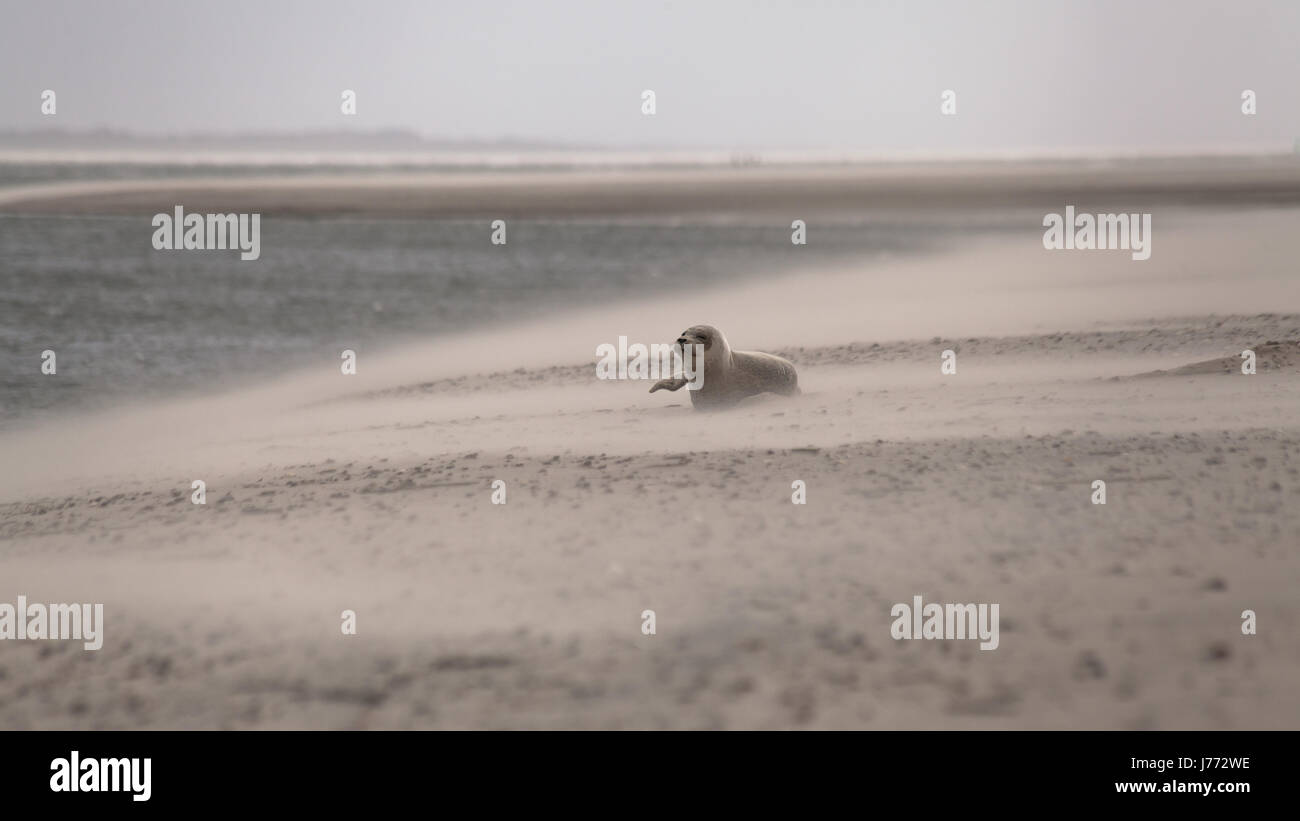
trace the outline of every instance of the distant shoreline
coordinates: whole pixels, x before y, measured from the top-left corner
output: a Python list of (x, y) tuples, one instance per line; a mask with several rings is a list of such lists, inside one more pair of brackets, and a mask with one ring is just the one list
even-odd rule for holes
[(190, 210), (211, 212), (256, 212), (271, 216), (460, 217), (520, 218), (686, 214), (772, 213), (798, 218), (810, 214), (860, 210), (1002, 207), (1130, 207), (1158, 205), (1288, 205), (1300, 203), (1300, 159), (1282, 155), (1267, 157), (1006, 161), (771, 166), (683, 169), (487, 171), (392, 173), (323, 173), (307, 176), (198, 177), (39, 184), (0, 190), (0, 214), (133, 214), (161, 212), (181, 203)]

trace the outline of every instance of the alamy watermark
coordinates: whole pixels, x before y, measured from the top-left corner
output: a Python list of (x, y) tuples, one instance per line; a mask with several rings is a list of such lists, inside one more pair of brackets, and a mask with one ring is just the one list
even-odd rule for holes
[(1131, 250), (1133, 260), (1147, 260), (1151, 256), (1152, 218), (1151, 213), (1089, 214), (1084, 212), (1076, 215), (1074, 205), (1066, 205), (1065, 214), (1049, 213), (1044, 216), (1042, 225), (1047, 228), (1043, 236), (1043, 248), (1050, 250)]
[(890, 614), (894, 619), (891, 628), (891, 635), (894, 640), (913, 639), (944, 639), (949, 640), (980, 639), (980, 650), (995, 650), (999, 645), (999, 604), (944, 604), (930, 603), (922, 605), (922, 596), (916, 594), (911, 605), (900, 603), (893, 605)]
[(67, 758), (59, 757), (51, 761), (50, 789), (54, 792), (127, 792), (132, 794), (132, 800), (138, 802), (148, 801), (151, 796), (151, 758), (80, 758), (79, 751), (73, 749)]
[(82, 640), (85, 650), (100, 650), (103, 645), (103, 603), (69, 604), (28, 602), (26, 596), (18, 594), (16, 606), (8, 602), (0, 602), (0, 639), (35, 640)]
[(679, 373), (688, 390), (699, 390), (704, 385), (704, 344), (687, 345), (681, 340), (675, 343), (629, 344), (627, 336), (619, 336), (617, 345), (604, 343), (596, 347), (596, 377), (602, 380), (627, 379), (671, 379)]
[(225, 214), (184, 214), (183, 206), (177, 205), (174, 209), (174, 214), (158, 213), (152, 219), (154, 230), (152, 241), (154, 250), (241, 250), (240, 259), (244, 261), (257, 260), (260, 256), (260, 214), (235, 213)]

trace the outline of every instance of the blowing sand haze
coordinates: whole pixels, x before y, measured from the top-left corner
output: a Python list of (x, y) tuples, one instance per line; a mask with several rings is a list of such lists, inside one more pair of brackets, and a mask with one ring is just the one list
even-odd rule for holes
[[(134, 6), (17, 4), (0, 17), (0, 324), (0, 729), (72, 732), (17, 737), (2, 770), (50, 802), (73, 792), (132, 792), (139, 803), (284, 796), (297, 810), (341, 796), (421, 798), (450, 784), (547, 782), (639, 786), (692, 773), (741, 795), (790, 784), (804, 802), (836, 782), (916, 796), (1056, 805), (1129, 791), (1280, 794), (1289, 751), (1269, 730), (1300, 730), (1300, 157), (1297, 153), (1300, 19), (1292, 4), (977, 4), (727, 4), (664, 8), (558, 2), (494, 7), (328, 1), (310, 9), (179, 2), (186, 30), (164, 35)], [(746, 736), (745, 749), (707, 749), (708, 769), (681, 767), (683, 748), (510, 757), (517, 735), (436, 736), (339, 730), (970, 730), (957, 740), (911, 731), (863, 739), (849, 758), (788, 734)], [(153, 782), (115, 790), (115, 762)], [(195, 731), (312, 730), (311, 734)]]
[[(973, 250), (821, 271), (698, 293), (699, 310), (799, 367), (803, 397), (746, 403), (681, 424), (681, 409), (646, 403), (643, 385), (593, 380), (588, 353), (611, 326), (648, 339), (668, 307), (640, 300), (360, 355), (354, 377), (329, 364), (249, 388), (21, 427), (3, 436), (7, 574), (30, 600), (104, 603), (105, 648), (88, 657), (71, 642), (11, 642), (3, 720), (11, 727), (1117, 727), (1265, 727), (1294, 716), (1300, 654), (1286, 636), (1298, 624), (1292, 589), (1300, 409), (1296, 359), (1300, 314), (1235, 312), (1257, 297), (1276, 306), (1296, 300), (1289, 245), (1256, 245), (1249, 232), (1212, 235), (1198, 222), (1165, 234), (1169, 249), (1113, 288), (1150, 293), (1166, 314), (1133, 319), (1129, 303), (1100, 294), (1085, 323), (1059, 294), (1092, 281), (1098, 269), (1082, 262), (1037, 289), (1026, 288), (1041, 263), (1031, 243), (990, 241)], [(891, 608), (918, 595), (939, 603), (999, 602), (1002, 636), (995, 652), (968, 642), (897, 642), (890, 637)], [(951, 290), (962, 307), (949, 318), (908, 309), (931, 292)], [(1291, 212), (1252, 216), (1253, 230), (1276, 237), (1299, 235)], [(69, 674), (87, 665), (130, 684), (130, 697)], [(1228, 268), (1252, 272), (1221, 291), (1182, 286)], [(1241, 611), (1251, 609), (1278, 631), (1243, 636)], [(816, 334), (792, 317), (791, 289), (819, 322)], [(356, 636), (339, 633), (343, 610), (355, 614)], [(1255, 351), (1255, 374), (1243, 375), (1241, 350)], [(943, 351), (956, 352), (956, 374), (941, 373)], [(655, 611), (656, 633), (641, 633), (643, 611)], [(193, 480), (204, 481), (206, 504), (194, 504)], [(1250, 687), (1225, 689), (1219, 682), (1235, 674)]]

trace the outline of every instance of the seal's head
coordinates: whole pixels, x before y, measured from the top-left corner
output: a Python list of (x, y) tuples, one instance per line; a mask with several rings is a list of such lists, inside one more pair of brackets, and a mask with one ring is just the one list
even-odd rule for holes
[[(731, 358), (731, 350), (724, 334), (711, 325), (695, 325), (682, 332), (676, 341), (684, 363), (683, 367), (688, 369), (687, 378), (692, 381), (695, 390), (701, 387), (703, 375), (711, 372), (715, 378), (721, 378), (729, 366)], [(686, 354), (688, 347), (693, 357), (703, 350), (703, 362), (693, 358), (687, 361)], [(700, 377), (696, 378), (695, 373), (699, 373)]]
[(730, 349), (726, 339), (722, 332), (710, 325), (696, 325), (682, 332), (676, 341), (677, 346), (696, 345), (702, 345), (705, 352), (706, 361), (714, 359), (721, 355), (729, 354)]

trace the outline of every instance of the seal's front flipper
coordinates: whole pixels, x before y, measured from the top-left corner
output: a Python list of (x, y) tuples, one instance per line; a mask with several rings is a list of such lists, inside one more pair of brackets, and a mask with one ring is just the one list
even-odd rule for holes
[(651, 393), (661, 389), (665, 389), (671, 391), (677, 391), (688, 383), (688, 379), (680, 378), (670, 378), (662, 379), (655, 383), (650, 389)]

